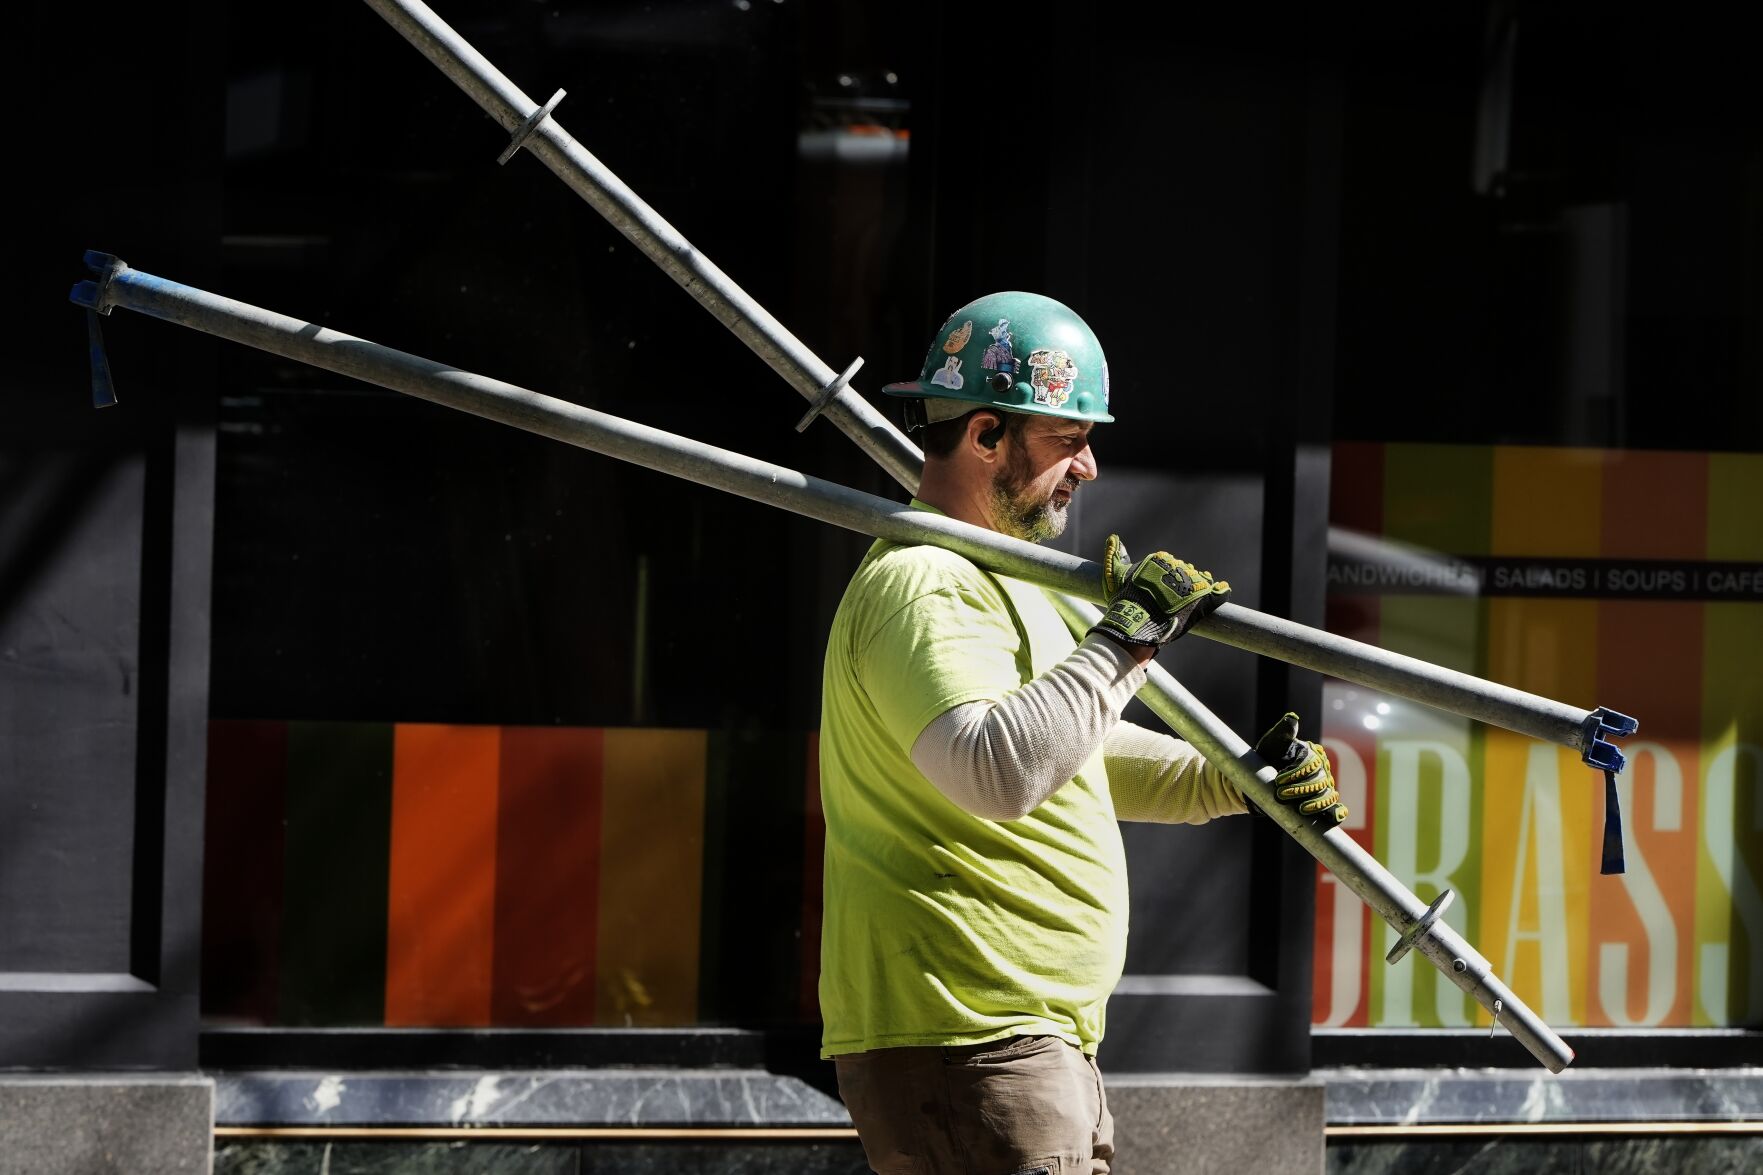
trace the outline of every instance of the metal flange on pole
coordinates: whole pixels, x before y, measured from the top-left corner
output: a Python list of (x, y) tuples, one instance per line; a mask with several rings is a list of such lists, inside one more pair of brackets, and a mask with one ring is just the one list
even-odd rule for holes
[[(368, 5), (517, 140), (515, 145), (543, 163), (810, 402), (838, 378), (836, 372), (777, 321), (574, 138), (550, 114), (556, 100), (541, 107), (434, 12), (419, 0), (364, 0)], [(922, 458), (864, 398), (842, 385), (824, 407), (824, 414), (849, 434), (903, 486), (915, 486)]]
[[(952, 549), (982, 566), (1067, 596), (1102, 598), (1100, 565), (669, 433), (131, 269), (107, 254), (87, 254), (97, 279), (76, 284), (71, 300), (92, 310), (122, 307), (830, 523), (900, 543), (927, 543)], [(1544, 1065), (1556, 1072), (1571, 1062), (1573, 1051), (1502, 984), (1482, 958), (1386, 870), (1339, 828), (1321, 832), (1271, 796), (1274, 770), (1169, 675), (1153, 664), (1152, 687), (1144, 695), (1154, 711), (1223, 770), (1242, 791), (1405, 936), (1420, 923), (1414, 946), (1455, 983), (1491, 1010)], [(1055, 599), (1077, 624), (1093, 624), (1094, 608), (1078, 600)]]
[[(1493, 973), (1490, 963), (1438, 915), (1449, 903), (1449, 891), (1429, 908), (1341, 827), (1320, 828), (1276, 799), (1271, 785), (1276, 769), (1262, 761), (1249, 744), (1194, 697), (1182, 684), (1153, 660), (1147, 685), (1137, 696), (1179, 736), (1193, 745), (1265, 814), (1277, 823), (1449, 980), (1485, 1008), (1549, 1071), (1558, 1073), (1572, 1063), (1575, 1051)], [(1051, 599), (1074, 631), (1087, 631), (1101, 615), (1094, 605), (1055, 593)]]

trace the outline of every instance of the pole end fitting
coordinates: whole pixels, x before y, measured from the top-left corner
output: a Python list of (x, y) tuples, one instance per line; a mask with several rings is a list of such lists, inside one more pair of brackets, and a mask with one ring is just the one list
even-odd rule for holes
[(1600, 873), (1607, 876), (1625, 873), (1625, 856), (1621, 824), (1620, 801), (1616, 778), (1626, 767), (1626, 757), (1606, 736), (1627, 736), (1638, 730), (1638, 719), (1604, 707), (1599, 707), (1588, 715), (1581, 729), (1582, 761), (1605, 775), (1605, 825)]
[(1581, 729), (1582, 762), (1599, 770), (1621, 773), (1626, 764), (1625, 755), (1607, 738), (1631, 735), (1639, 729), (1637, 719), (1605, 707), (1598, 707), (1587, 716)]
[(87, 250), (82, 257), (87, 270), (98, 280), (83, 280), (75, 284), (70, 292), (70, 301), (102, 315), (108, 316), (112, 308), (110, 285), (117, 274), (128, 268), (122, 260), (114, 255), (95, 250)]
[(1434, 900), (1428, 908), (1402, 935), (1386, 956), (1386, 963), (1393, 965), (1406, 955), (1415, 944), (1428, 933), (1433, 925), (1454, 900), (1454, 891), (1446, 889)]
[(83, 280), (76, 283), (70, 292), (70, 301), (88, 310), (88, 352), (92, 375), (92, 398), (95, 409), (116, 405), (117, 399), (99, 325), (99, 316), (109, 316), (113, 304), (111, 288), (116, 276), (129, 268), (122, 260), (114, 255), (95, 250), (87, 250), (83, 258), (84, 264), (97, 280)]

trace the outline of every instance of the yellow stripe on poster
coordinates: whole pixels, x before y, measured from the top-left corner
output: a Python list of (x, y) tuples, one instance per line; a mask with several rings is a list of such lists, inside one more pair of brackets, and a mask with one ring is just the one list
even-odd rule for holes
[(697, 1020), (705, 781), (706, 735), (701, 731), (643, 729), (606, 729), (604, 747), (596, 1022), (608, 1026), (680, 1026)]
[[(1589, 887), (1593, 868), (1587, 831), (1597, 811), (1598, 777), (1571, 751), (1490, 727), (1484, 741), (1482, 901), (1477, 944), (1514, 991), (1552, 1025), (1584, 1024), (1588, 957)], [(1501, 447), (1495, 451), (1492, 555), (1574, 558), (1599, 554), (1603, 454), (1585, 450)], [(1497, 597), (1490, 601), (1487, 674), (1491, 679), (1546, 696), (1585, 705), (1596, 683), (1597, 603), (1591, 600)]]
[[(1697, 847), (1693, 1023), (1723, 1026), (1763, 1021), (1763, 679), (1755, 664), (1763, 642), (1763, 604), (1710, 602), (1704, 612), (1703, 784), (1697, 819)], [(1709, 460), (1708, 557), (1715, 561), (1763, 562), (1763, 456), (1714, 453)]]

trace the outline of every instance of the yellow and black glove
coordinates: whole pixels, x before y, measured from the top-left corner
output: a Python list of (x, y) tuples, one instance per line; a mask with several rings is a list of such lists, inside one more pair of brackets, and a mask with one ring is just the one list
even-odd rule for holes
[(1297, 740), (1299, 716), (1288, 711), (1256, 744), (1255, 751), (1278, 772), (1272, 783), (1278, 800), (1326, 829), (1347, 819), (1348, 809), (1340, 800), (1325, 751), (1320, 744)]
[(1161, 550), (1132, 564), (1117, 535), (1110, 535), (1103, 560), (1104, 586), (1110, 600), (1102, 618), (1090, 631), (1103, 633), (1125, 644), (1157, 647), (1182, 635), (1193, 623), (1227, 601), (1230, 585)]

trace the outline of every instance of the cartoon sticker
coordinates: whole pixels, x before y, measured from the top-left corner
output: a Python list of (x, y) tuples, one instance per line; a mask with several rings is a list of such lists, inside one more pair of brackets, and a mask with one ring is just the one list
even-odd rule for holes
[(944, 367), (933, 374), (930, 382), (954, 390), (960, 390), (964, 384), (964, 377), (959, 373), (962, 361), (959, 357), (951, 356), (946, 362)]
[(966, 346), (972, 334), (973, 324), (971, 320), (967, 320), (953, 332), (943, 346), (943, 350), (949, 354), (957, 354)]
[(1033, 372), (1031, 382), (1034, 389), (1034, 402), (1055, 408), (1063, 406), (1069, 397), (1072, 385), (1078, 377), (1078, 370), (1067, 353), (1061, 350), (1043, 348), (1032, 351), (1027, 360)]
[(997, 323), (988, 333), (994, 341), (986, 349), (981, 365), (985, 370), (1000, 371), (1009, 376), (1016, 375), (1016, 362), (1013, 351), (1013, 337), (1007, 318), (1000, 318)]

